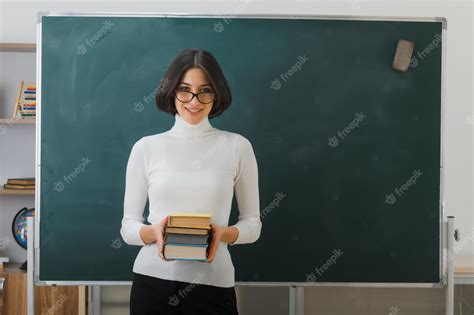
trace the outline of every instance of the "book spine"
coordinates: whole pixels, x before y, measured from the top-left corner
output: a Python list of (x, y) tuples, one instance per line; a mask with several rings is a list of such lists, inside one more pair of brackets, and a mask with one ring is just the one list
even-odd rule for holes
[(208, 244), (194, 244), (178, 243), (165, 243), (165, 247), (167, 245), (179, 246), (192, 247), (204, 247), (204, 248), (208, 247)]
[(205, 262), (208, 260), (206, 259), (194, 259), (178, 258), (173, 258), (170, 260), (174, 260), (189, 261), (200, 261)]
[(181, 228), (198, 229), (202, 229), (209, 230), (212, 228), (209, 226), (197, 226), (181, 225), (174, 225), (171, 223), (167, 225), (168, 227), (177, 228)]

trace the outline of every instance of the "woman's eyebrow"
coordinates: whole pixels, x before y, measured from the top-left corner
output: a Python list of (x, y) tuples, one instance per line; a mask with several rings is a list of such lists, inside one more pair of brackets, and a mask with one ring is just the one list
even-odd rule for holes
[[(191, 84), (184, 82), (180, 82), (180, 84), (183, 84), (191, 86)], [(205, 86), (211, 86), (211, 84), (202, 84), (204, 85), (200, 85), (200, 87)]]

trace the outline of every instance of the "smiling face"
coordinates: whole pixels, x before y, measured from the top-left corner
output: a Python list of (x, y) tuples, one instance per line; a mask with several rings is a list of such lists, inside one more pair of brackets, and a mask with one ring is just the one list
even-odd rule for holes
[[(175, 106), (178, 114), (190, 124), (197, 124), (206, 118), (212, 109), (214, 101), (204, 104), (200, 102), (195, 95), (189, 103), (182, 102), (175, 96)], [(177, 93), (181, 91), (197, 93), (204, 92), (215, 92), (205, 72), (199, 68), (192, 68), (185, 72), (176, 88)], [(193, 96), (189, 93), (181, 93), (180, 99), (186, 101), (188, 96)], [(202, 101), (206, 102), (210, 95), (204, 94), (200, 97)]]

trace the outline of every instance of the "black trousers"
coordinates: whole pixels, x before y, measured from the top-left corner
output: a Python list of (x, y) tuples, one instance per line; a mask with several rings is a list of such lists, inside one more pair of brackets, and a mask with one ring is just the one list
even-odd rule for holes
[(235, 291), (234, 287), (227, 288), (208, 285), (191, 283), (162, 279), (136, 273), (133, 273), (133, 279), (130, 297), (130, 315), (156, 315), (160, 314), (173, 315), (183, 314), (188, 315), (209, 315), (213, 314), (226, 315), (238, 315)]

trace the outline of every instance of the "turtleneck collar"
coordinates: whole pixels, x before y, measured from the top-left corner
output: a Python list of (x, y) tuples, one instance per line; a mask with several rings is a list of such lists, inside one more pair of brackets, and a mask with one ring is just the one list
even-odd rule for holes
[(208, 115), (202, 121), (197, 124), (191, 124), (189, 123), (177, 113), (175, 113), (175, 122), (173, 126), (169, 131), (173, 134), (187, 138), (196, 137), (200, 137), (208, 135), (216, 130), (209, 122)]

